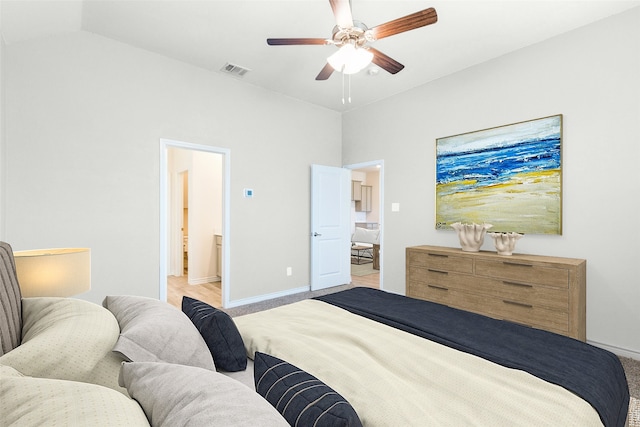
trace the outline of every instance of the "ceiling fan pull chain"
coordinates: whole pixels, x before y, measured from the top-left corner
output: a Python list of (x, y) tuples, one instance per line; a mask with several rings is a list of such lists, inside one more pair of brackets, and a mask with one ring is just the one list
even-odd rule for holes
[[(344, 106), (345, 102), (345, 95), (344, 97), (345, 91), (345, 75), (343, 71), (342, 74), (342, 103)], [(344, 71), (344, 66), (343, 69)]]
[(351, 103), (351, 75), (349, 75), (348, 80), (348, 103)]

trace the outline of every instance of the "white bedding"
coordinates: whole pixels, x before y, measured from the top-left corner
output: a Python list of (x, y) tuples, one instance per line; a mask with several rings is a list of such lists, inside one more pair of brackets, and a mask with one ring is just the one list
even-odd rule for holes
[(235, 322), (242, 335), (248, 355), (252, 358), (256, 350), (285, 360), (312, 374), (333, 388), (352, 404), (365, 426), (466, 426), (470, 425), (493, 426), (603, 426), (597, 412), (585, 401), (563, 388), (546, 382), (525, 372), (504, 367), (356, 315), (321, 301), (305, 300), (294, 304), (235, 318)]

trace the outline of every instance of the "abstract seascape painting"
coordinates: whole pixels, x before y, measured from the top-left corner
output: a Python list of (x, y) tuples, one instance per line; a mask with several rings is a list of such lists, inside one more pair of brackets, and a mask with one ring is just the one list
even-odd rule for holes
[(562, 234), (562, 167), (561, 158), (562, 136), (562, 114), (443, 138), (436, 139), (436, 229), (450, 229), (451, 223), (488, 223), (493, 225), (490, 231), (532, 234)]

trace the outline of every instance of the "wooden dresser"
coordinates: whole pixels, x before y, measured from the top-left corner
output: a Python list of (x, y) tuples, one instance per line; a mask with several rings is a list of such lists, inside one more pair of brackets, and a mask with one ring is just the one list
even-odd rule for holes
[(586, 341), (586, 260), (544, 256), (514, 254), (510, 256), (501, 256), (494, 252), (483, 251), (474, 253), (452, 248), (431, 246), (406, 247), (406, 295), (412, 297), (432, 301), (453, 307), (550, 331)]

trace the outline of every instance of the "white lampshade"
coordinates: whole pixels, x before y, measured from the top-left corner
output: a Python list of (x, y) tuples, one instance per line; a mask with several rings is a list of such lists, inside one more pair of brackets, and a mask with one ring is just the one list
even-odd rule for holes
[(91, 286), (90, 272), (91, 268), (90, 253), (90, 248), (65, 248), (63, 249), (47, 249), (20, 251), (14, 252), (14, 256), (18, 280), (23, 297), (66, 297), (76, 295), (90, 290)]
[(351, 42), (344, 45), (336, 52), (327, 58), (327, 62), (337, 71), (343, 72), (345, 74), (354, 74), (360, 71), (370, 64), (373, 58), (373, 53), (366, 49), (362, 48), (356, 48)]

